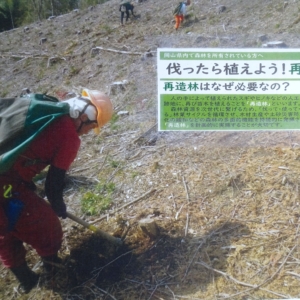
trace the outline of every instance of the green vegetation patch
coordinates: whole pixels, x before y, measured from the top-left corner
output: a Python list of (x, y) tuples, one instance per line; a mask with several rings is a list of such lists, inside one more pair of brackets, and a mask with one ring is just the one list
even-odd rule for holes
[(100, 183), (96, 186), (94, 191), (89, 191), (83, 194), (83, 196), (81, 200), (82, 210), (85, 213), (89, 215), (96, 215), (106, 210), (111, 206), (112, 200), (112, 195), (115, 190), (115, 184), (113, 183)]

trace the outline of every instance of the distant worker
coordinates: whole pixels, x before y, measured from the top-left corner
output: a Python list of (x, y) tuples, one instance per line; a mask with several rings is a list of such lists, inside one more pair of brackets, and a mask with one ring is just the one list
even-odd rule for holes
[(134, 11), (133, 13), (134, 6), (129, 2), (125, 0), (120, 3), (119, 11), (121, 12), (121, 23), (122, 27), (124, 25), (123, 21), (125, 12), (126, 14), (126, 22), (128, 21), (130, 13), (129, 15), (130, 10), (133, 17), (134, 16), (135, 18)]
[(175, 29), (177, 30), (182, 22), (184, 21), (184, 17), (186, 14), (186, 6), (190, 5), (190, 0), (187, 0), (183, 2), (180, 2), (178, 6), (175, 9), (173, 15), (174, 13), (175, 21)]
[[(63, 231), (58, 217), (66, 218), (67, 212), (63, 197), (64, 179), (66, 173), (77, 154), (80, 144), (80, 137), (93, 129), (97, 132), (106, 123), (110, 120), (113, 112), (112, 104), (108, 96), (98, 91), (84, 89), (81, 96), (70, 99), (61, 103), (67, 113), (56, 118), (44, 129), (38, 128), (42, 133), (34, 137), (26, 149), (18, 156), (10, 169), (0, 175), (0, 233), (0, 258), (4, 266), (10, 269), (20, 283), (21, 290), (26, 294), (39, 282), (39, 275), (30, 269), (25, 259), (26, 251), (23, 243), (30, 244), (41, 258), (46, 272), (52, 272), (52, 265), (62, 263), (57, 255), (62, 243)], [(45, 183), (45, 192), (50, 205), (42, 198), (35, 193), (36, 187), (32, 180), (38, 174), (49, 165)], [(21, 108), (23, 102), (17, 99)], [(3, 119), (8, 119), (2, 113)], [(18, 210), (18, 213), (10, 213)]]

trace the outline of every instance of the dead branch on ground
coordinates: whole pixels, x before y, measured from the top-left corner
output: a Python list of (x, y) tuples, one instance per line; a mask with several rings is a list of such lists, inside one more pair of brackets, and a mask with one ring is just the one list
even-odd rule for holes
[(138, 198), (129, 202), (118, 208), (108, 214), (97, 219), (91, 222), (90, 223), (90, 224), (94, 224), (102, 220), (106, 219), (108, 215), (114, 214), (128, 206), (132, 205), (134, 203), (138, 202), (138, 201), (143, 199), (147, 197), (151, 194), (156, 191), (156, 189), (152, 189), (150, 190)]

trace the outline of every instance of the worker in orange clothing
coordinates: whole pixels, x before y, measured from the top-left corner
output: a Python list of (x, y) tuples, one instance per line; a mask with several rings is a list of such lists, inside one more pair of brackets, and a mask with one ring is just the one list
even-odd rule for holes
[(175, 21), (175, 29), (177, 30), (182, 22), (183, 22), (184, 18), (184, 17), (186, 14), (186, 6), (190, 5), (190, 0), (185, 0), (187, 1), (181, 2), (178, 6), (178, 7), (174, 13)]

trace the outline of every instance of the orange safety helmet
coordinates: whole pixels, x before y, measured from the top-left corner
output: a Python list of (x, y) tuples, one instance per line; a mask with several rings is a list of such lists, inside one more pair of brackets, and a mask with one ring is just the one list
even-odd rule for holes
[(102, 92), (95, 90), (84, 89), (82, 92), (82, 96), (88, 98), (96, 108), (97, 110), (97, 120), (98, 128), (95, 128), (94, 130), (96, 134), (99, 134), (100, 130), (100, 128), (108, 122), (111, 118), (113, 114), (113, 107), (111, 101), (107, 95), (106, 95)]

